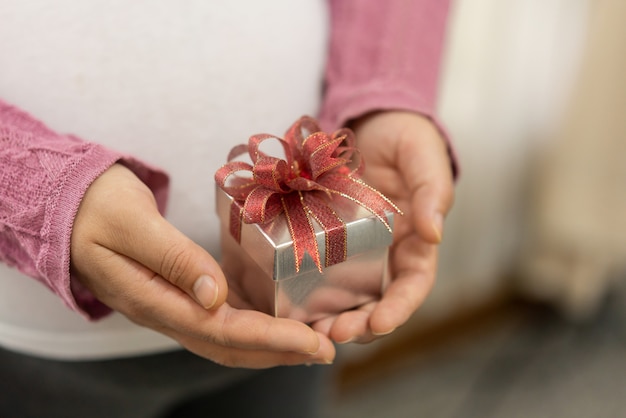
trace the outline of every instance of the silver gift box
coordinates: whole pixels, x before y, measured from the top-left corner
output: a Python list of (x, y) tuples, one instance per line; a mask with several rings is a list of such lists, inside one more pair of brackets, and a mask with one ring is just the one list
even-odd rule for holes
[[(307, 253), (297, 273), (293, 246), (286, 220), (282, 215), (270, 223), (263, 225), (242, 223), (240, 244), (233, 238), (229, 231), (231, 197), (218, 187), (217, 192), (217, 210), (221, 223), (222, 257), (222, 267), (229, 283), (231, 303), (255, 309), (272, 315), (310, 323), (331, 315), (355, 308), (372, 301), (379, 299), (389, 280), (387, 261), (388, 249), (392, 242), (392, 234), (382, 222), (368, 211), (347, 199), (337, 197), (332, 201), (333, 209), (346, 222), (347, 236), (347, 261), (324, 268), (321, 274), (312, 259)], [(313, 221), (321, 260), (323, 260), (326, 249), (325, 235), (320, 226)], [(393, 213), (387, 212), (387, 221), (393, 228)]]

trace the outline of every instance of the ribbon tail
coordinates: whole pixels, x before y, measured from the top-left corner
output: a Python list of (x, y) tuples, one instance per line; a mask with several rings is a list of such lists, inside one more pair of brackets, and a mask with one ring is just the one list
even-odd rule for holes
[(346, 224), (328, 204), (324, 200), (312, 193), (305, 193), (303, 202), (308, 212), (324, 230), (326, 247), (325, 254), (325, 265), (326, 267), (340, 263), (347, 259), (347, 231)]
[(230, 206), (229, 217), (229, 231), (238, 244), (241, 242), (241, 231), (242, 223), (243, 207), (240, 203), (235, 200), (233, 200)]
[(303, 203), (303, 198), (300, 192), (297, 194), (294, 193), (280, 197), (291, 237), (293, 241), (293, 246), (296, 266), (296, 272), (299, 272), (304, 256), (308, 252), (321, 274), (322, 271), (319, 250), (313, 226)]

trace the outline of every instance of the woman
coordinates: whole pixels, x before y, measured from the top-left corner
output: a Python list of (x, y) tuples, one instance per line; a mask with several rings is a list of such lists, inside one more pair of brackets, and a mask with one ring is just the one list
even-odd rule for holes
[[(4, 99), (33, 113), (51, 127), (4, 101), (0, 106), (0, 197), (0, 256), (10, 267), (0, 269), (0, 361), (5, 383), (2, 416), (158, 416), (189, 398), (203, 396), (189, 407), (205, 414), (306, 416), (315, 412), (319, 368), (276, 368), (261, 372), (243, 370), (334, 361), (334, 342), (364, 342), (393, 331), (415, 311), (431, 287), (436, 271), (436, 245), (441, 239), (443, 220), (452, 202), (452, 173), (447, 146), (434, 120), (435, 97), (447, 6), (441, 1), (385, 2), (331, 1), (329, 8), (318, 1), (238, 1), (217, 7), (203, 2), (67, 2), (49, 10), (46, 2), (3, 2), (0, 55), (3, 63), (0, 90)], [(391, 261), (393, 280), (381, 301), (310, 326), (238, 308), (225, 302), (228, 289), (219, 265), (218, 222), (214, 214), (212, 173), (223, 163), (229, 149), (255, 132), (281, 132), (301, 114), (318, 114), (325, 130), (351, 124), (367, 165), (366, 180), (396, 201), (406, 214), (396, 225)], [(56, 131), (72, 131), (89, 142)]]

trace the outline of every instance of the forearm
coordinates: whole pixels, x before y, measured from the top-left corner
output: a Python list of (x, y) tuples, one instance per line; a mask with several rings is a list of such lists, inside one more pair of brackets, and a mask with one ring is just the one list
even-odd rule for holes
[(363, 2), (356, 0), (330, 0), (331, 34), (326, 72), (324, 97), (319, 117), (323, 128), (330, 131), (370, 112), (385, 110), (401, 110), (417, 112), (429, 118), (439, 130), (447, 142), (454, 173), (458, 171), (455, 156), (446, 133), (436, 114), (437, 97), (445, 39), (449, 2), (445, 0), (398, 0)]
[(337, 126), (374, 109), (393, 109), (414, 110), (430, 115), (434, 114), (448, 11), (448, 2), (444, 0), (394, 0), (375, 2), (363, 2), (356, 0), (332, 0), (330, 4), (331, 10), (331, 38), (326, 78), (326, 89), (321, 118), (327, 128)]
[(108, 309), (95, 300), (91, 295), (72, 283), (70, 276), (70, 240), (74, 217), (85, 191), (98, 176), (118, 160), (131, 167), (140, 178), (150, 185), (162, 208), (165, 204), (167, 189), (167, 176), (130, 158), (96, 144), (90, 143), (70, 135), (57, 134), (27, 113), (0, 101), (0, 260), (14, 267), (44, 284), (63, 299), (70, 308), (83, 312), (94, 318), (107, 313)]

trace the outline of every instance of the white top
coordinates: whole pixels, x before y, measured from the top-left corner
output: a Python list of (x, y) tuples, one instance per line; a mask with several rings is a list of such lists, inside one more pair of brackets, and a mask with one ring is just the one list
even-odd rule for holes
[[(319, 104), (328, 28), (326, 4), (323, 0), (233, 0), (226, 2), (155, 0), (31, 1), (7, 0), (0, 3), (0, 97), (31, 113), (59, 132), (68, 132), (140, 158), (166, 170), (172, 178), (167, 217), (177, 228), (219, 258), (218, 220), (215, 214), (213, 175), (233, 145), (247, 141), (249, 135), (264, 132), (281, 135), (302, 114), (315, 114)], [(95, 359), (150, 353), (176, 348), (177, 344), (165, 336), (137, 326), (117, 313), (92, 324), (68, 309), (45, 287), (0, 263), (0, 346), (43, 357), (70, 359)]]

